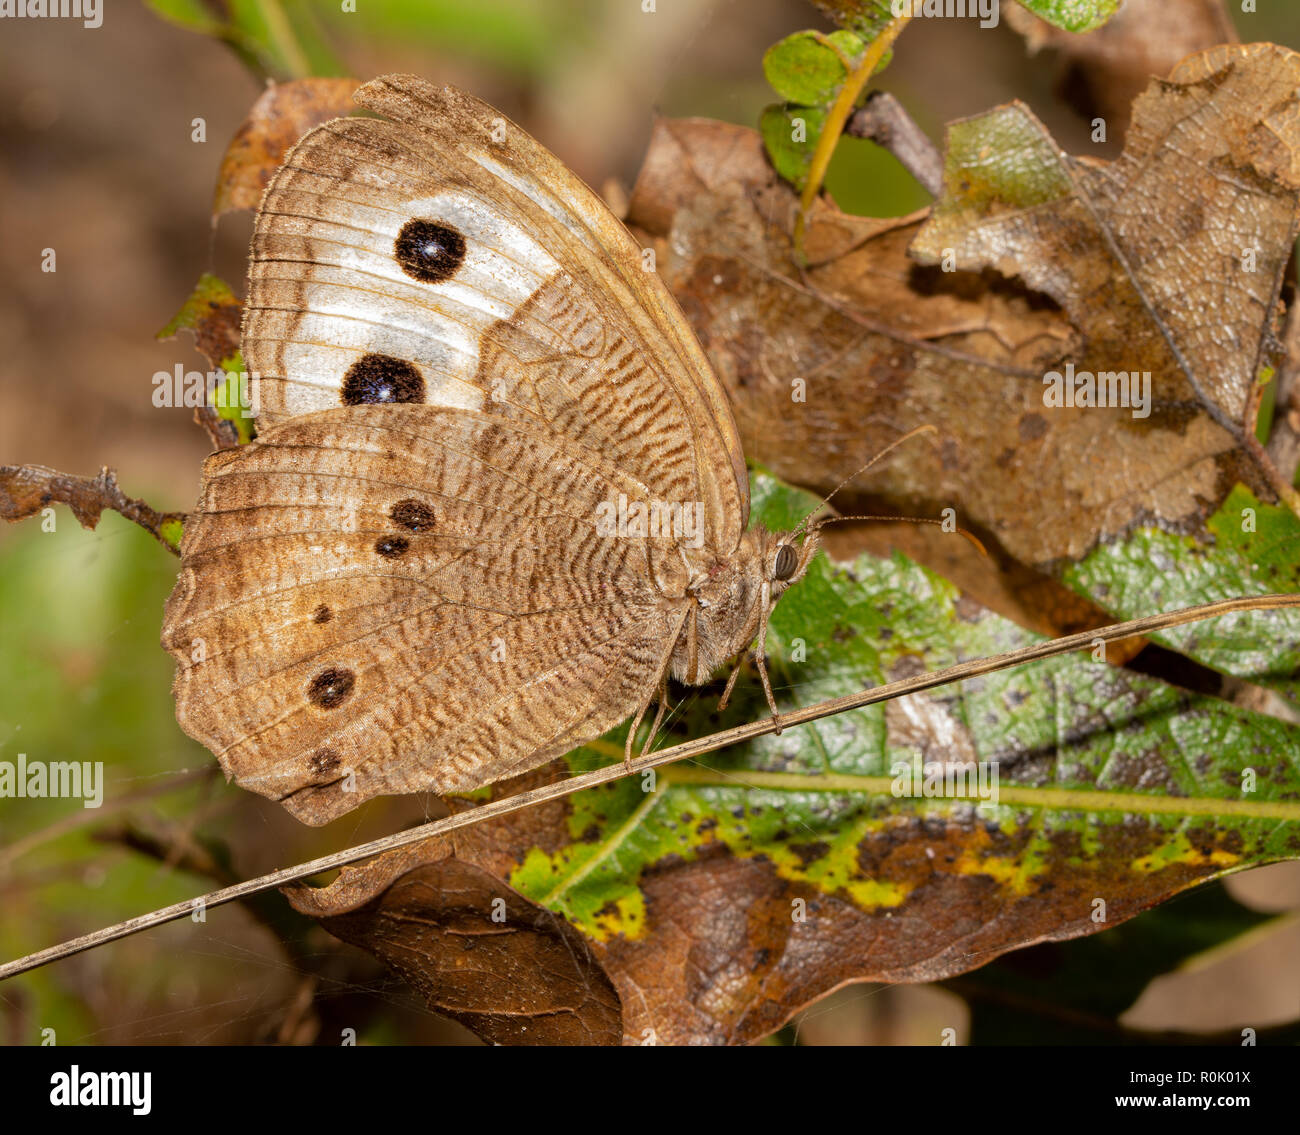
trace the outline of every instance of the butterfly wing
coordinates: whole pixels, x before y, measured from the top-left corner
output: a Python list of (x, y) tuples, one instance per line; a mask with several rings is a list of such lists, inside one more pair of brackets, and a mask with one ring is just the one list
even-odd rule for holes
[(360, 105), (386, 117), (339, 119), (318, 128), (298, 143), (268, 187), (256, 222), (244, 332), (245, 361), (254, 377), (260, 428), (295, 414), (379, 400), (438, 404), (522, 419), (604, 456), (648, 485), (656, 500), (702, 503), (705, 543), (722, 559), (732, 554), (748, 519), (748, 492), (742, 450), (726, 397), (679, 309), (634, 240), (593, 192), (548, 151), (492, 108), (461, 92), (407, 76), (387, 76), (363, 86), (355, 96)]
[(470, 789), (542, 763), (609, 729), (635, 710), (656, 681), (683, 616), (652, 585), (646, 562), (668, 542), (607, 538), (594, 523), (600, 504), (623, 492), (634, 499), (646, 486), (583, 448), (488, 414), (433, 406), (367, 405), (292, 418), (264, 433), (254, 445), (209, 457), (200, 506), (186, 524), (181, 578), (168, 602), (163, 643), (179, 662), (175, 690), (179, 720), (242, 786), (281, 801), (306, 823), (325, 823), (376, 794)]
[[(181, 580), (169, 603), (163, 642), (178, 660), (177, 718), (242, 785), (278, 799), (307, 822), (325, 822), (375, 793), (465, 790), (538, 765), (609, 729), (645, 704), (682, 627), (690, 572), (733, 555), (748, 517), (747, 485), (738, 437), (723, 393), (673, 300), (622, 225), (556, 158), (482, 102), (404, 76), (365, 85), (357, 101), (386, 118), (336, 120), (304, 137), (272, 180), (258, 211), (243, 340), (258, 406), (259, 441), (209, 460), (199, 509), (186, 523)], [(622, 499), (695, 507), (701, 548), (691, 564), (674, 536), (627, 540), (598, 529), (599, 511)]]

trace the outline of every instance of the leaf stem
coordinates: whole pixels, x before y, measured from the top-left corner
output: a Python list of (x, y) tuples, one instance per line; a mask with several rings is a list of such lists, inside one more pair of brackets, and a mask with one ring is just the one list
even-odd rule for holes
[(807, 179), (801, 196), (800, 209), (795, 223), (794, 236), (796, 254), (802, 251), (805, 222), (823, 182), (837, 143), (857, 103), (862, 91), (875, 72), (880, 62), (911, 18), (904, 15), (892, 21), (864, 52), (856, 69), (850, 73), (831, 106), (812, 156)]

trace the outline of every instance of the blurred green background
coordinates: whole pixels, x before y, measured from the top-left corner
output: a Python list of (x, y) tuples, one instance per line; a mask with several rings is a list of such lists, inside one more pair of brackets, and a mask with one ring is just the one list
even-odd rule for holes
[[(225, 145), (284, 54), (241, 40), (228, 47), (164, 19), (139, 0), (121, 0), (96, 30), (65, 20), (5, 21), (0, 60), (0, 462), (41, 464), (84, 475), (112, 465), (126, 491), (164, 510), (191, 506), (207, 444), (186, 410), (152, 406), (152, 374), (204, 365), (187, 338), (162, 344), (153, 339), (206, 269), (240, 282), (251, 220), (240, 216), (209, 224), (213, 180)], [(210, 756), (175, 726), (169, 690), (172, 664), (157, 643), (162, 609), (177, 563), (146, 535), (112, 514), (90, 533), (59, 508), (52, 533), (35, 521), (0, 529), (0, 759), (103, 761), (107, 800), (97, 812), (67, 801), (0, 801), (0, 949), (6, 959), (212, 888), (222, 878), (253, 875), (422, 820), (433, 801), (378, 801), (322, 830), (304, 829), (267, 802), (224, 785)], [(298, 23), (290, 56), (318, 71), (370, 76), (399, 69), (458, 84), (504, 109), (596, 187), (633, 181), (656, 114), (709, 116), (752, 126), (773, 97), (760, 68), (764, 49), (793, 30), (828, 26), (811, 6), (791, 0), (661, 0), (653, 17), (616, 0), (364, 0), (353, 14), (326, 0), (270, 6), (235, 0), (236, 15), (274, 41), (280, 15)], [(969, 1036), (968, 1003), (984, 1007), (985, 1039), (1070, 1040), (1073, 1003), (1104, 974), (1118, 1002), (1105, 1007), (1088, 1039), (1123, 1039), (1116, 1017), (1137, 1028), (1207, 1030), (1286, 1023), (1300, 1017), (1300, 874), (1288, 863), (1197, 893), (1092, 941), (1029, 950), (948, 989), (851, 987), (816, 1005), (778, 1039), (785, 1044), (928, 1043), (946, 1026)], [(466, 1031), (435, 1016), (368, 957), (337, 943), (274, 897), (131, 938), (0, 986), (0, 1023), (6, 1043), (37, 1044), (46, 1028), (62, 1043), (224, 1043), (270, 1041), (337, 1043), (341, 1028), (356, 1028), (361, 1042), (476, 1043)], [(968, 21), (938, 20), (909, 28), (883, 81), (936, 141), (945, 122), (1016, 97), (1029, 103), (1067, 149), (1094, 151), (1057, 53), (1031, 54), (1009, 25), (984, 33)], [(891, 156), (866, 141), (843, 142), (827, 185), (843, 208), (878, 215), (905, 214), (929, 199)], [(1273, 3), (1237, 20), (1242, 37), (1300, 45), (1297, 5)], [(160, 0), (153, 6), (182, 21), (206, 16), (207, 0)], [(1009, 987), (1030, 1001), (1012, 1021), (986, 1013)], [(1190, 951), (1218, 952), (1148, 986)], [(58, 272), (41, 273), (42, 249), (57, 250)], [(198, 118), (207, 140), (192, 140)]]

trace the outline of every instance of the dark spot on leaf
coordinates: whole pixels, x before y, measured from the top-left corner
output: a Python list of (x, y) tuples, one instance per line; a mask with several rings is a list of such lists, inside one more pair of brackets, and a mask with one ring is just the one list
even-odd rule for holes
[(309, 685), (308, 696), (313, 703), (324, 709), (333, 709), (338, 707), (351, 693), (355, 684), (355, 677), (352, 671), (343, 668), (331, 667), (317, 675)]
[(404, 224), (395, 243), (395, 256), (403, 271), (413, 278), (428, 283), (439, 283), (452, 278), (464, 260), (466, 245), (463, 235), (453, 227), (436, 221), (413, 219)]
[(395, 559), (401, 556), (409, 549), (410, 543), (406, 538), (398, 536), (386, 537), (379, 538), (375, 545), (375, 551), (381, 556), (387, 559)]
[(419, 369), (411, 362), (387, 355), (368, 352), (352, 364), (345, 375), (342, 387), (342, 403), (348, 405), (399, 403), (421, 403), (425, 401), (426, 389), (424, 379)]
[(810, 865), (823, 858), (830, 852), (830, 845), (825, 842), (819, 841), (811, 843), (790, 845), (790, 849), (799, 859), (802, 868), (807, 869)]
[(435, 521), (435, 512), (431, 506), (414, 498), (407, 498), (396, 503), (389, 514), (393, 521), (413, 532), (420, 532), (432, 529)]
[(1036, 413), (1026, 413), (1020, 417), (1018, 424), (1018, 432), (1022, 441), (1028, 441), (1035, 440), (1041, 437), (1047, 432), (1048, 426), (1047, 420), (1043, 415)]

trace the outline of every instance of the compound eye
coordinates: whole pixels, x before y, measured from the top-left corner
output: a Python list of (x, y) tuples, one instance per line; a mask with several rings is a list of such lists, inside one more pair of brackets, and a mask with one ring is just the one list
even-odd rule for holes
[(775, 558), (773, 570), (773, 576), (775, 580), (784, 581), (792, 577), (798, 566), (798, 555), (796, 551), (790, 544), (779, 545)]

